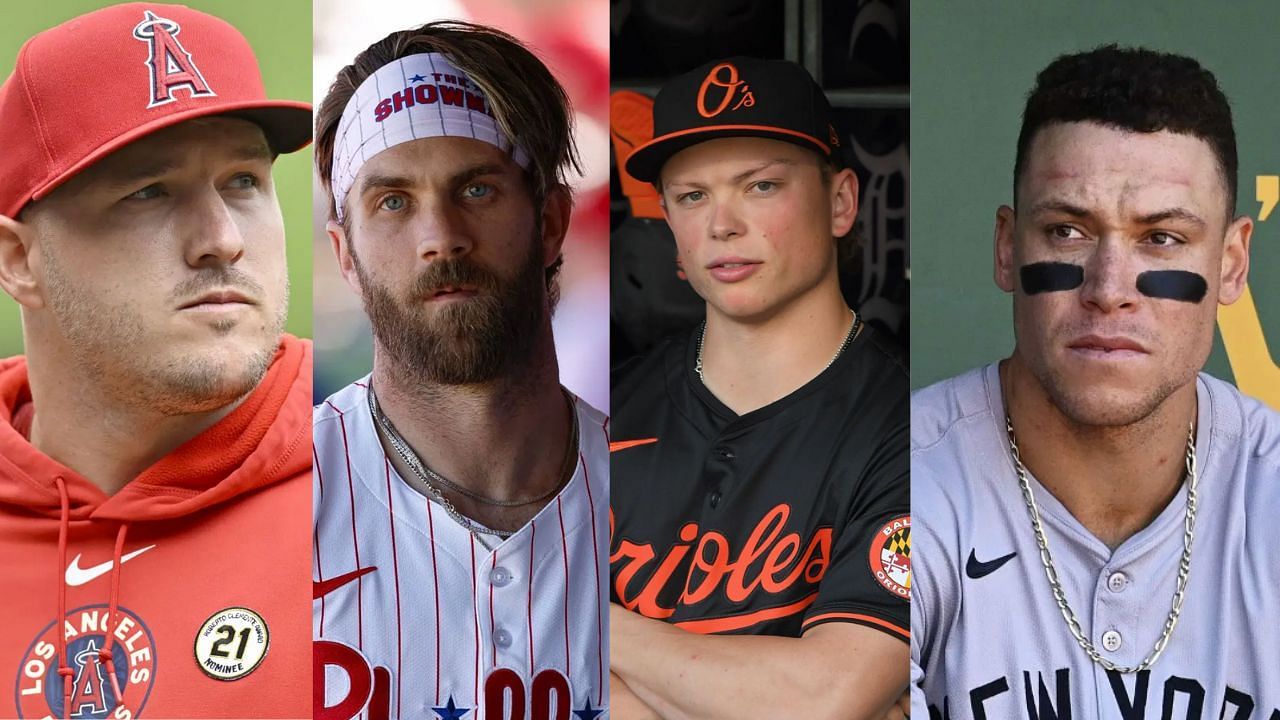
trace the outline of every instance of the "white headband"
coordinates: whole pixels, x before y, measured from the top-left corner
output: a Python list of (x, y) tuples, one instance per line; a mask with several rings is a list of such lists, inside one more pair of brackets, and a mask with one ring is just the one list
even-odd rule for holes
[(453, 66), (445, 56), (436, 52), (406, 56), (387, 64), (365, 79), (347, 103), (337, 129), (331, 177), (337, 219), (342, 222), (344, 201), (361, 167), (375, 155), (396, 145), (422, 138), (447, 136), (471, 138), (487, 142), (510, 154), (517, 164), (528, 170), (529, 156), (499, 130), (487, 100), (477, 85)]

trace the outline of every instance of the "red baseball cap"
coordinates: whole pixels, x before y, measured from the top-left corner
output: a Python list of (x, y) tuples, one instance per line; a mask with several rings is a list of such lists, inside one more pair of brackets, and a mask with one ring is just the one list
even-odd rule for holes
[(254, 52), (241, 33), (222, 19), (182, 6), (129, 2), (83, 15), (34, 36), (20, 49), (14, 71), (0, 89), (0, 214), (13, 218), (30, 202), (41, 198), (79, 172), (117, 150), (153, 132), (198, 117), (227, 114), (249, 119), (261, 126), (274, 152), (288, 153), (306, 146), (311, 140), (311, 105), (305, 102), (268, 100)]

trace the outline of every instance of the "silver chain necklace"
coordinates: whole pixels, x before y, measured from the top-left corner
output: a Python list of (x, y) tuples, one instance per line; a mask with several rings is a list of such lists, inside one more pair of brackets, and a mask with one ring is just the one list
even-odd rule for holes
[(1091, 641), (1082, 632), (1080, 622), (1069, 605), (1055, 567), (1041, 523), (1040, 513), (1029, 484), (1027, 468), (1022, 463), (1010, 416), (1006, 412), (1006, 428), (1019, 483), (1040, 551), (1041, 561), (1052, 589), (1053, 595), (1071, 632), (1080, 646), (1094, 662), (1106, 669), (1124, 674), (1134, 673), (1149, 669), (1163, 652), (1179, 619), (1189, 575), (1197, 502), (1197, 475), (1194, 424), (1189, 428), (1186, 457), (1186, 474), (1187, 496), (1184, 523), (1183, 549), (1179, 563), (1177, 581), (1171, 607), (1162, 632), (1150, 654), (1139, 665), (1131, 667), (1118, 666), (1102, 656)]
[[(836, 352), (819, 374), (828, 370), (842, 354), (856, 335), (861, 323), (858, 314), (850, 308), (849, 310), (852, 315), (852, 321), (850, 327)], [(705, 319), (701, 325), (695, 365), (695, 372), (704, 385), (706, 384), (703, 368), (703, 352), (705, 339), (706, 323)]]
[(491, 535), (504, 539), (511, 537), (515, 532), (493, 529), (479, 524), (459, 512), (454, 505), (432, 481), (484, 504), (503, 507), (521, 507), (545, 501), (560, 491), (572, 476), (571, 469), (576, 467), (576, 462), (572, 462), (578, 442), (579, 429), (576, 409), (566, 393), (572, 425), (570, 437), (561, 471), (561, 480), (547, 492), (536, 498), (526, 500), (502, 501), (483, 496), (448, 480), (425, 464), (409, 446), (382, 410), (370, 383), (368, 393), (370, 412), (396, 452), (413, 473), (414, 477), (444, 508), (449, 516), (472, 533)]

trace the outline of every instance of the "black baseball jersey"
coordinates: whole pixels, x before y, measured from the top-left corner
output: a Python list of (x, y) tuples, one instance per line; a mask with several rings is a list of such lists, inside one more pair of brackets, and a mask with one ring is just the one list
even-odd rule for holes
[(872, 328), (866, 326), (831, 366), (795, 392), (773, 403), (740, 416), (721, 403), (698, 378), (695, 367), (699, 330), (670, 339), (614, 371), (612, 388), (611, 459), (611, 599), (629, 609), (699, 633), (734, 633), (798, 637), (816, 624), (835, 621), (861, 623), (908, 641), (910, 578), (909, 455), (908, 371)]

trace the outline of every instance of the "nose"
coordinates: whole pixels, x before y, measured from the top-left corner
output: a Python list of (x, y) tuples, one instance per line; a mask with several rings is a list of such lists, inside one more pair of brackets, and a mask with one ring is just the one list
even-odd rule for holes
[(417, 238), (416, 250), (420, 259), (431, 261), (460, 257), (470, 252), (474, 245), (471, 225), (464, 210), (447, 199), (433, 199), (422, 202), (422, 208), (415, 220), (412, 230)]
[(1104, 313), (1133, 309), (1137, 300), (1136, 276), (1137, 271), (1125, 249), (1126, 243), (1119, 239), (1105, 238), (1098, 243), (1094, 252), (1085, 264), (1085, 277), (1081, 292), (1082, 303)]
[(708, 230), (710, 236), (713, 240), (726, 241), (742, 235), (746, 230), (738, 207), (729, 199), (712, 201)]
[(243, 257), (245, 249), (245, 238), (236, 216), (227, 205), (226, 201), (215, 187), (203, 190), (192, 200), (193, 211), (188, 215), (186, 233), (188, 239), (184, 251), (186, 263), (192, 267), (203, 267), (234, 264)]

